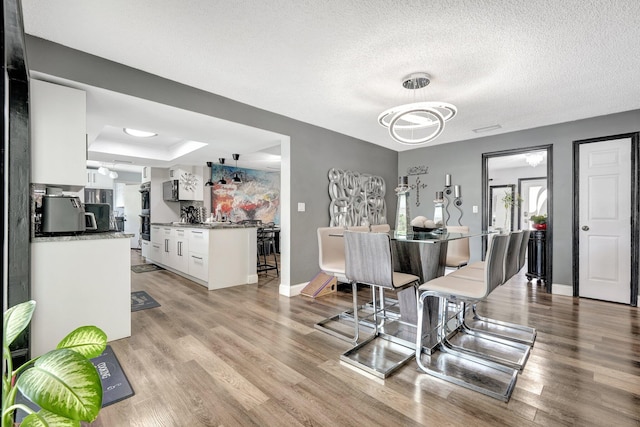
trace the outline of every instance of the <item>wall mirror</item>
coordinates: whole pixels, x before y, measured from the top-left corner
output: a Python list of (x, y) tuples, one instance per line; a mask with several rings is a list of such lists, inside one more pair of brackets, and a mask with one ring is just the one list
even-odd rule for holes
[(513, 231), (514, 205), (508, 200), (515, 200), (516, 194), (515, 185), (511, 184), (512, 185), (490, 186), (489, 189), (489, 210), (490, 214), (488, 228), (491, 231)]
[[(485, 229), (499, 232), (503, 231), (507, 232), (520, 229), (533, 229), (533, 224), (530, 219), (532, 215), (542, 215), (552, 212), (552, 145), (545, 145), (526, 148), (485, 153), (481, 156), (483, 161), (482, 172), (483, 185), (482, 190), (482, 223)], [(549, 214), (547, 221), (545, 248), (545, 282), (547, 292), (551, 292), (552, 226), (552, 218)], [(504, 199), (507, 194), (511, 194), (512, 204), (505, 206)], [(486, 237), (483, 241), (483, 260), (486, 253)]]

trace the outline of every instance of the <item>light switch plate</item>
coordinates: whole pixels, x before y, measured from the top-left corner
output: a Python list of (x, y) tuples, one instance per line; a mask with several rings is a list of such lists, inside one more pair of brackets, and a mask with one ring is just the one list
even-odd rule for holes
[(472, 212), (474, 213), (478, 213), (478, 206), (476, 205), (475, 204), (472, 208)]
[(298, 212), (305, 212), (306, 206), (304, 202), (298, 202)]

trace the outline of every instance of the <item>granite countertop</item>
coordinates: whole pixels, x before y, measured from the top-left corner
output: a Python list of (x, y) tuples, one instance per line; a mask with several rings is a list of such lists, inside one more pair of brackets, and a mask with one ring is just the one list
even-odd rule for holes
[(170, 223), (151, 223), (151, 225), (170, 227), (185, 228), (193, 228), (216, 229), (243, 228), (257, 228), (257, 225), (241, 224), (237, 224), (226, 222), (197, 223), (186, 223), (172, 222)]
[(93, 233), (89, 233), (74, 235), (64, 235), (42, 236), (37, 236), (32, 238), (30, 242), (59, 242), (68, 241), (91, 240), (113, 239), (124, 238), (130, 238), (135, 236), (131, 233), (126, 233), (114, 231), (109, 232)]

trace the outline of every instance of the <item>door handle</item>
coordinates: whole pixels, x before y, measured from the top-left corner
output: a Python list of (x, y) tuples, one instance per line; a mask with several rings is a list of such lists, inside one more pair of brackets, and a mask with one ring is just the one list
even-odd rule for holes
[(584, 231), (588, 231), (590, 229), (589, 226), (585, 225), (583, 227), (582, 225), (582, 230)]

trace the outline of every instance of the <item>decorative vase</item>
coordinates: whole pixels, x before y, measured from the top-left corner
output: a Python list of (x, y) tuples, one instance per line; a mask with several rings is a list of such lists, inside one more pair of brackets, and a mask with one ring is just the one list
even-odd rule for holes
[(539, 230), (546, 230), (547, 226), (546, 223), (534, 223), (533, 225), (534, 229)]

